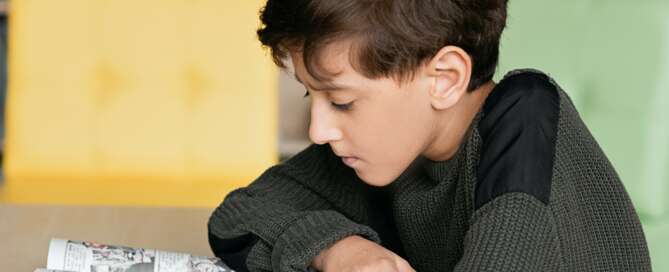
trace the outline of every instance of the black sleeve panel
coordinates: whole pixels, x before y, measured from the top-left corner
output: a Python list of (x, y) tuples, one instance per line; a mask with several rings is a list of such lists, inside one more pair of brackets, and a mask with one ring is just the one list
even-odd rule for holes
[(535, 197), (545, 204), (549, 202), (559, 114), (559, 95), (557, 87), (551, 83), (547, 75), (534, 71), (527, 71), (506, 76), (492, 91), (483, 107), (483, 117), (479, 124), (479, 131), (483, 141), (475, 192), (475, 204), (476, 210), (502, 194), (514, 192), (523, 192)]

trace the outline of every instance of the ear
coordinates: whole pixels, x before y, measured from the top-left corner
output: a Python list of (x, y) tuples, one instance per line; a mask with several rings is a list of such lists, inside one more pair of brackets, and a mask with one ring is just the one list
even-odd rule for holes
[(425, 68), (427, 76), (431, 77), (433, 82), (429, 92), (432, 107), (437, 110), (441, 110), (450, 108), (457, 104), (467, 91), (471, 75), (472, 63), (470, 56), (461, 48), (454, 46), (445, 46), (430, 60)]

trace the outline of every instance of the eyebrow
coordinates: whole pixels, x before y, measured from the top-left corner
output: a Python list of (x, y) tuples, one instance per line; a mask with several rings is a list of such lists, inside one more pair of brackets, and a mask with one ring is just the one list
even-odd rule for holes
[[(325, 85), (318, 87), (319, 88), (309, 85), (308, 87), (313, 90), (316, 91), (333, 91), (347, 89), (351, 89), (347, 86), (339, 85), (331, 83), (326, 83)], [(294, 76), (297, 81), (302, 84), (305, 85), (302, 80), (298, 77), (296, 73), (294, 73)]]

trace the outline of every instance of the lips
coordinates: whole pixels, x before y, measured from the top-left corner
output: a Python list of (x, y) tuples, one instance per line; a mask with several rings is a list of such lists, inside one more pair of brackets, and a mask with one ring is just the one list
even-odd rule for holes
[(341, 157), (344, 164), (345, 164), (350, 167), (354, 167), (356, 163), (359, 159), (356, 157)]
[(346, 165), (352, 168), (354, 168), (355, 164), (356, 166), (360, 160), (359, 158), (354, 156), (345, 155), (344, 156), (345, 152), (339, 152), (339, 149), (335, 148), (331, 146), (331, 148), (334, 154), (342, 159), (342, 162)]

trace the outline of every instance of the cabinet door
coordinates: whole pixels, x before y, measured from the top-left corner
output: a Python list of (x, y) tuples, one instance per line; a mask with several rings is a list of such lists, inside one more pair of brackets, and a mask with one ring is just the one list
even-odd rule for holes
[(33, 202), (83, 204), (198, 206), (213, 206), (219, 203), (228, 191), (248, 183), (277, 161), (277, 116), (276, 70), (254, 35), (259, 24), (258, 13), (264, 1), (176, 0), (116, 0), (112, 1), (67, 0), (63, 1), (13, 1), (10, 25), (10, 72), (8, 96), (8, 122), (6, 148), (6, 182), (1, 188), (0, 201), (27, 203)]

